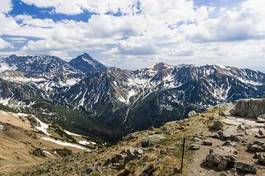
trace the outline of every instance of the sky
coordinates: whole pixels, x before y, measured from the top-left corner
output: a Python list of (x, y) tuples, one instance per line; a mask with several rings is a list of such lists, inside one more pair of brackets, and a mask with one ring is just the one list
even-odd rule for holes
[(181, 64), (188, 64), (203, 65), (210, 64), (234, 66), (259, 70), (265, 72), (265, 0), (259, 0), (70, 0), (0, 0), (0, 56), (4, 57), (12, 54), (21, 55), (54, 55), (66, 60), (69, 60), (85, 52), (106, 65), (129, 69), (135, 69), (147, 67), (159, 62), (163, 62), (174, 65)]

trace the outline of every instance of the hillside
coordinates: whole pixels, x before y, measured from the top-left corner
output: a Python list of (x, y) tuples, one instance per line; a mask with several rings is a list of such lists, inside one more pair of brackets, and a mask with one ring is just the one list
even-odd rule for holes
[(92, 152), (94, 150), (100, 145), (93, 142), (86, 137), (72, 133), (54, 125), (44, 123), (34, 116), (29, 114), (25, 114), (7, 111), (8, 110), (1, 110), (0, 113), (0, 175), (5, 175), (11, 172), (25, 170), (25, 168), (31, 167), (34, 165), (40, 164), (46, 161), (51, 160), (82, 151)]
[[(96, 175), (122, 176), (133, 175), (146, 176), (157, 175), (187, 175), (191, 176), (206, 175), (212, 176), (219, 175), (264, 175), (265, 167), (264, 153), (265, 135), (264, 110), (265, 100), (252, 99), (254, 100), (243, 100), (239, 101), (234, 104), (222, 104), (218, 106), (210, 108), (206, 111), (198, 114), (190, 113), (190, 117), (185, 120), (170, 122), (159, 128), (151, 128), (147, 130), (130, 134), (123, 138), (123, 140), (110, 147), (104, 147), (99, 150), (92, 153), (83, 152), (57, 160), (47, 162), (22, 173), (15, 173), (10, 175), (23, 175), (27, 176), (34, 175)], [(179, 173), (181, 159), (182, 137), (185, 136), (186, 140), (183, 174)]]

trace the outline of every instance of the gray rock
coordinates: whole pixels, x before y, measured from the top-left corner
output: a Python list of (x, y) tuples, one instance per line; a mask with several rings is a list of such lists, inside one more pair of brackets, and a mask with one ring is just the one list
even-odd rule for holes
[(188, 117), (193, 117), (197, 115), (197, 112), (195, 111), (191, 111), (188, 113)]
[(257, 170), (257, 168), (253, 165), (248, 164), (241, 162), (235, 162), (234, 167), (236, 168), (237, 172), (241, 173), (242, 174), (256, 174)]
[(254, 142), (247, 145), (247, 150), (250, 152), (265, 152), (265, 142), (262, 140), (258, 140), (254, 141)]
[(260, 123), (265, 123), (265, 114), (261, 115), (257, 117), (257, 122)]
[(34, 156), (41, 157), (46, 157), (46, 156), (43, 150), (39, 148), (37, 148), (33, 150), (32, 153)]
[(0, 131), (4, 130), (4, 126), (0, 124)]
[(139, 157), (140, 156), (142, 156), (144, 152), (143, 151), (142, 149), (138, 148), (134, 148), (130, 147), (127, 151), (127, 153), (126, 151), (127, 155), (126, 160), (133, 160)]
[(240, 100), (235, 103), (234, 112), (233, 111), (234, 115), (235, 115), (243, 117), (255, 118), (255, 119), (260, 116), (264, 114), (265, 114), (265, 99), (249, 99), (245, 100)]
[(151, 135), (146, 138), (142, 140), (141, 145), (141, 146), (145, 148), (150, 147), (157, 143), (159, 143), (162, 139), (166, 138), (162, 135), (160, 134), (153, 134), (155, 135)]
[(200, 145), (198, 143), (194, 143), (189, 146), (189, 150), (199, 150), (200, 149)]
[(261, 165), (265, 165), (265, 152), (259, 152), (261, 153), (257, 153), (256, 155), (258, 159), (258, 163), (263, 164)]
[(209, 140), (204, 140), (203, 142), (202, 140), (202, 145), (211, 146), (212, 146), (212, 142)]
[(219, 120), (215, 120), (209, 128), (211, 131), (216, 131), (223, 130), (224, 126), (224, 124)]
[(213, 149), (210, 150), (208, 155), (206, 156), (205, 165), (209, 168), (213, 169), (217, 171), (221, 171), (231, 169), (233, 166), (236, 159), (236, 157), (233, 153), (234, 149), (233, 148), (225, 147), (221, 147), (223, 148), (218, 148), (213, 150)]

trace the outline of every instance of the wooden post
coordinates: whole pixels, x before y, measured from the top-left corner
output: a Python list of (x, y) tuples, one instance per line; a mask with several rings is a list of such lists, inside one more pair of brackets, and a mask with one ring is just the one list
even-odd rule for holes
[(184, 136), (183, 138), (182, 149), (182, 154), (181, 163), (180, 172), (183, 173), (183, 165), (184, 161), (185, 149), (185, 144), (186, 140)]

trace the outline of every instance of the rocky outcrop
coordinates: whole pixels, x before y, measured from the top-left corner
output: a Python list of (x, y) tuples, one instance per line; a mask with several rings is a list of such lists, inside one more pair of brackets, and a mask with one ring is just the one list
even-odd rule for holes
[(236, 115), (241, 117), (256, 118), (264, 114), (265, 114), (265, 99), (247, 99), (243, 100), (240, 100), (235, 103), (235, 106), (233, 110), (233, 115)]
[(217, 171), (221, 171), (226, 170), (233, 168), (234, 164), (236, 160), (236, 156), (232, 153), (236, 152), (234, 150), (234, 148), (230, 147), (221, 147), (223, 148), (213, 149), (210, 150), (208, 155), (206, 156), (205, 165), (209, 168), (213, 169)]

